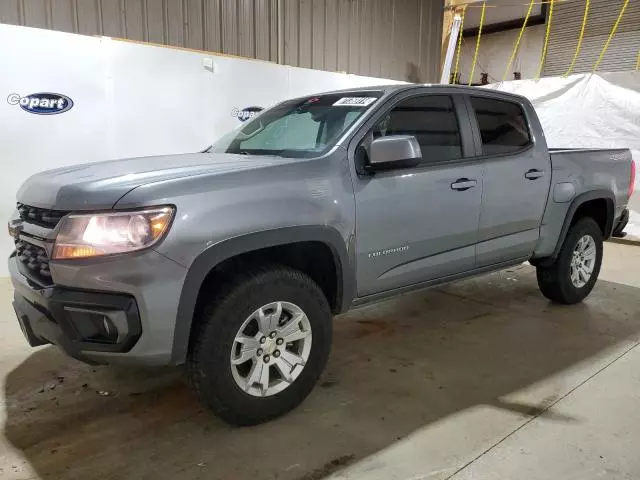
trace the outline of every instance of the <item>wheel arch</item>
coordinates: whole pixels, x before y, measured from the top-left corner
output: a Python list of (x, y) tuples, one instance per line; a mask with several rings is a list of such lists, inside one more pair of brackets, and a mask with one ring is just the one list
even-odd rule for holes
[(175, 327), (171, 359), (173, 364), (181, 364), (186, 360), (197, 301), (204, 283), (211, 272), (224, 262), (248, 254), (275, 247), (285, 247), (310, 242), (320, 243), (329, 248), (334, 263), (336, 278), (336, 296), (333, 308), (334, 313), (345, 311), (349, 306), (355, 295), (355, 272), (347, 250), (347, 245), (341, 234), (330, 226), (300, 226), (298, 227), (288, 227), (252, 233), (236, 237), (220, 242), (209, 247), (196, 257), (188, 271), (181, 291)]
[(548, 257), (532, 262), (535, 265), (544, 266), (554, 262), (558, 256), (568, 234), (569, 230), (576, 220), (584, 216), (589, 216), (587, 207), (598, 204), (595, 202), (604, 202), (605, 208), (604, 219), (594, 218), (602, 228), (604, 240), (608, 239), (612, 235), (615, 213), (615, 197), (612, 191), (606, 190), (594, 190), (578, 195), (571, 203), (563, 222), (561, 231), (555, 247), (552, 254)]

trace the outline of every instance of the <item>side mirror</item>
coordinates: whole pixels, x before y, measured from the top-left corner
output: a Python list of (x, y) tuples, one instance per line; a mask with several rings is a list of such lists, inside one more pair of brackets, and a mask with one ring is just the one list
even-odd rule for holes
[(371, 144), (369, 156), (370, 161), (367, 169), (371, 171), (380, 171), (399, 168), (409, 168), (417, 166), (422, 159), (420, 146), (414, 136), (404, 135), (393, 135), (375, 139)]

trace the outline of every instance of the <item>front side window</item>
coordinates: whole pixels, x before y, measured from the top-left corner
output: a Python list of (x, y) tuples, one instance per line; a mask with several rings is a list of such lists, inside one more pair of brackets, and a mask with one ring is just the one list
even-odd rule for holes
[(515, 103), (491, 98), (471, 97), (471, 101), (477, 120), (480, 131), (483, 147), (483, 153), (487, 155), (517, 152), (531, 143), (531, 139), (527, 123), (521, 107)]
[(462, 157), (461, 135), (453, 102), (451, 97), (442, 95), (425, 95), (408, 98), (400, 102), (392, 109), (377, 123), (372, 132), (374, 138), (391, 135), (411, 135), (415, 137), (420, 145), (423, 161), (428, 162), (458, 159)]
[(345, 93), (320, 95), (284, 102), (256, 116), (247, 124), (225, 136), (213, 145), (210, 151), (252, 155), (275, 155), (284, 157), (301, 158), (316, 157), (328, 152), (335, 144), (343, 133), (374, 104), (383, 94), (379, 91), (358, 91)]

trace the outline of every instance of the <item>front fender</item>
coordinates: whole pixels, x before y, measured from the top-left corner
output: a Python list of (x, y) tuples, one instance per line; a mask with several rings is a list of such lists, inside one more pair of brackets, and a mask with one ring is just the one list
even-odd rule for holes
[(172, 353), (172, 364), (184, 364), (188, 351), (190, 334), (197, 301), (201, 286), (209, 273), (219, 264), (236, 256), (265, 248), (309, 241), (321, 242), (330, 247), (334, 258), (338, 281), (337, 310), (341, 312), (348, 308), (355, 295), (355, 264), (344, 239), (338, 231), (328, 226), (297, 226), (257, 232), (234, 237), (210, 246), (196, 257), (189, 269), (182, 288), (178, 307)]

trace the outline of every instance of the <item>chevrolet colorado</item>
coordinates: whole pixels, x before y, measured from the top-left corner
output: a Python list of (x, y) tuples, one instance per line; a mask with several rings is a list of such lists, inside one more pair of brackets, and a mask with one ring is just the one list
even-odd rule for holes
[(8, 225), (16, 247), (8, 262), (15, 291), (14, 307), (24, 334), (31, 346), (53, 343), (70, 355), (86, 362), (165, 365), (186, 364), (188, 377), (201, 401), (227, 422), (247, 425), (266, 421), (293, 409), (309, 394), (325, 366), (331, 346), (332, 315), (403, 292), (436, 285), (528, 261), (536, 267), (540, 290), (550, 300), (572, 305), (588, 296), (598, 278), (605, 240), (622, 217), (633, 188), (633, 164), (629, 150), (548, 149), (542, 129), (531, 103), (520, 96), (482, 89), (447, 86), (400, 85), (338, 91), (289, 100), (260, 113), (201, 153), (119, 160), (65, 167), (33, 175), (17, 192), (17, 208)]

